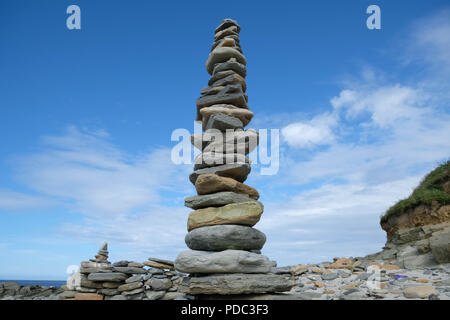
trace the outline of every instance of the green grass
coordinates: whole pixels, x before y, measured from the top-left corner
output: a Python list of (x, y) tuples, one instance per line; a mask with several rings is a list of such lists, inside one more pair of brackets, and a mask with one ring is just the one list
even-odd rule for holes
[(434, 202), (436, 202), (440, 205), (450, 204), (450, 194), (443, 191), (442, 184), (449, 180), (450, 180), (450, 160), (441, 165), (425, 176), (420, 184), (408, 198), (401, 200), (387, 210), (387, 211), (381, 218), (381, 223), (386, 222), (388, 218), (397, 215), (421, 205), (430, 205)]

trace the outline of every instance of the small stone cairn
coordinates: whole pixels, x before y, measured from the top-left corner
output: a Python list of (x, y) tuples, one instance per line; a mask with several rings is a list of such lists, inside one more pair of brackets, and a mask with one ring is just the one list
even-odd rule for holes
[(180, 291), (194, 295), (209, 294), (213, 295), (254, 294), (289, 291), (293, 284), (284, 277), (269, 272), (277, 264), (260, 252), (266, 240), (264, 233), (252, 227), (259, 221), (264, 207), (258, 200), (259, 194), (256, 189), (243, 184), (251, 170), (250, 161), (247, 155), (258, 146), (258, 133), (252, 129), (243, 130), (253, 118), (253, 112), (249, 110), (245, 79), (246, 75), (246, 59), (242, 53), (239, 36), (240, 28), (237, 22), (231, 19), (225, 19), (215, 30), (214, 42), (206, 64), (207, 71), (211, 76), (207, 86), (200, 91), (201, 97), (197, 99), (197, 112), (196, 121), (201, 121), (204, 133), (191, 135), (191, 143), (202, 152), (195, 160), (194, 171), (188, 178), (194, 184), (198, 195), (185, 199), (185, 206), (196, 210), (190, 213), (187, 224), (188, 233), (184, 240), (190, 249), (180, 253), (175, 262), (175, 270), (191, 274), (180, 284)]
[(66, 290), (58, 296), (60, 299), (69, 300), (153, 300), (162, 299), (169, 300), (190, 298), (182, 293), (177, 292), (179, 283), (184, 275), (174, 270), (173, 262), (155, 258), (149, 258), (149, 260), (142, 263), (122, 260), (114, 263), (108, 262), (108, 254), (107, 243), (104, 243), (95, 257), (96, 258), (81, 262), (81, 266), (78, 272), (73, 275), (67, 282)]

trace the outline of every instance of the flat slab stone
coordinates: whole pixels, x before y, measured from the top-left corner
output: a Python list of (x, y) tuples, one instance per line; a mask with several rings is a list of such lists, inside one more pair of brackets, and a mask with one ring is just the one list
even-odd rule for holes
[(199, 209), (190, 213), (188, 220), (188, 232), (196, 228), (207, 226), (230, 224), (234, 224), (248, 226), (254, 226), (259, 221), (264, 209), (263, 205), (259, 202), (255, 201), (247, 201), (249, 202), (234, 203), (219, 207), (212, 207)]
[(271, 293), (278, 292), (283, 292), (291, 290), (293, 283), (283, 276), (271, 274), (224, 274), (220, 275), (211, 275), (200, 277), (185, 277), (179, 286), (179, 291), (187, 294), (196, 295), (214, 294), (221, 295), (255, 294)]
[(194, 209), (194, 210), (203, 208), (212, 207), (219, 207), (234, 203), (240, 203), (244, 202), (255, 201), (247, 195), (233, 192), (229, 191), (225, 191), (223, 192), (219, 192), (210, 194), (194, 196), (189, 197), (185, 198), (185, 206)]
[[(244, 127), (248, 125), (255, 114), (247, 108), (246, 105), (240, 104), (232, 100), (231, 97), (234, 97), (234, 94), (226, 95), (231, 99), (220, 98), (219, 99), (219, 95), (204, 96), (204, 97), (200, 99), (209, 100), (212, 102), (207, 105), (202, 106), (199, 112), (201, 117), (199, 117), (198, 121), (202, 121), (202, 129), (206, 131), (206, 126), (208, 122), (211, 115), (218, 113), (222, 113), (232, 117), (238, 118), (242, 122)], [(228, 107), (220, 106), (215, 105), (226, 104)], [(231, 109), (230, 105), (236, 105), (237, 107)]]
[(134, 267), (133, 267), (114, 267), (113, 270), (119, 272), (129, 274), (143, 274), (147, 272), (142, 268)]
[(250, 164), (251, 160), (243, 154), (235, 153), (226, 153), (208, 152), (199, 154), (194, 161), (194, 170), (227, 164), (234, 164), (245, 163)]
[(195, 134), (191, 135), (191, 143), (198, 149), (204, 153), (232, 153), (247, 154), (253, 151), (257, 146), (259, 142), (259, 135), (257, 131), (253, 129), (243, 130), (227, 131), (224, 133), (216, 129), (209, 129), (203, 134)]
[(180, 253), (175, 261), (175, 269), (180, 272), (187, 273), (268, 273), (272, 267), (272, 263), (269, 258), (263, 255), (241, 250), (228, 250), (217, 252), (212, 252), (192, 250), (185, 250)]
[(238, 23), (234, 20), (230, 18), (225, 18), (227, 19), (223, 19), (220, 25), (215, 29), (215, 33), (219, 33), (218, 32), (228, 28), (232, 26), (236, 26), (237, 28), (237, 32), (240, 32), (240, 27)]
[(165, 269), (174, 270), (174, 266), (172, 265), (165, 264), (157, 262), (150, 261), (146, 261), (142, 263), (145, 265), (154, 268)]
[(200, 169), (196, 170), (189, 175), (189, 180), (190, 178), (191, 183), (195, 185), (195, 183), (199, 175), (206, 174), (214, 174), (225, 177), (228, 177), (240, 182), (244, 182), (251, 170), (250, 164), (244, 163), (238, 163), (236, 164), (228, 164), (212, 167)]
[(109, 273), (93, 273), (89, 274), (88, 279), (88, 280), (95, 281), (105, 281), (110, 282), (123, 281), (127, 279), (128, 278), (127, 274), (118, 272), (111, 272)]
[(173, 266), (174, 264), (174, 262), (170, 260), (161, 259), (152, 257), (148, 258), (148, 260), (153, 261), (155, 262), (164, 264)]
[(245, 78), (247, 74), (245, 65), (244, 65), (240, 63), (235, 60), (234, 61), (230, 59), (231, 60), (229, 60), (225, 62), (216, 64), (213, 70), (213, 76), (219, 72), (230, 70), (234, 71), (235, 72)]
[(234, 117), (221, 113), (216, 113), (212, 115), (211, 115), (206, 125), (206, 130), (213, 129), (217, 129), (221, 131), (241, 129), (243, 129), (243, 125), (242, 121), (238, 118)]
[(231, 191), (240, 194), (248, 195), (251, 198), (256, 200), (259, 198), (259, 194), (257, 190), (249, 186), (235, 180), (231, 178), (226, 177), (222, 177), (215, 174), (201, 174), (197, 179), (195, 183), (195, 187), (199, 195), (213, 194), (214, 193), (224, 191)]
[(242, 64), (245, 65), (247, 64), (246, 58), (237, 50), (233, 48), (227, 47), (220, 47), (216, 48), (210, 53), (206, 63), (206, 68), (208, 73), (211, 75), (215, 64), (225, 62), (231, 58), (236, 58), (237, 61)]
[(74, 300), (103, 300), (104, 296), (102, 294), (92, 293), (76, 293), (74, 297)]
[(91, 268), (81, 267), (79, 270), (79, 272), (83, 274), (98, 273), (109, 273), (113, 271), (113, 269), (112, 267), (102, 268)]
[(193, 250), (218, 251), (230, 249), (241, 250), (261, 250), (266, 240), (266, 236), (261, 231), (247, 226), (235, 225), (215, 225), (213, 226), (209, 226), (197, 228), (188, 233), (185, 238), (185, 242), (188, 247)]

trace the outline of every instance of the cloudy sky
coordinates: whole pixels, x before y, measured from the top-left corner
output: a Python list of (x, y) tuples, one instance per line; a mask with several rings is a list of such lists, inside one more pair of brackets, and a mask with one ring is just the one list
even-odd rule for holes
[[(297, 1), (257, 2), (227, 1), (227, 7), (207, 1), (151, 3), (147, 1), (75, 1), (81, 8), (82, 30), (67, 30), (65, 22), (70, 1), (2, 1), (0, 8), (0, 279), (65, 279), (67, 268), (93, 256), (103, 241), (109, 241), (111, 261), (123, 259), (142, 261), (151, 256), (172, 259), (185, 247), (186, 221), (190, 210), (183, 206), (185, 197), (196, 193), (188, 178), (192, 165), (175, 165), (171, 160), (171, 133), (178, 128), (194, 131), (195, 100), (209, 79), (204, 66), (213, 38), (213, 31), (223, 18), (232, 17), (241, 24), (241, 44), (247, 58), (249, 106), (256, 113), (250, 128), (280, 130), (280, 161), (277, 175), (261, 175), (261, 165), (255, 165), (246, 183), (258, 189), (266, 210), (257, 226), (268, 238), (263, 253), (282, 265), (326, 261), (338, 256), (360, 256), (379, 251), (385, 242), (385, 234), (379, 226), (379, 218), (392, 204), (408, 195), (426, 173), (450, 156), (450, 8), (447, 1), (321, 1), (307, 3)], [(366, 8), (376, 2), (381, 8), (381, 30), (368, 30)]]

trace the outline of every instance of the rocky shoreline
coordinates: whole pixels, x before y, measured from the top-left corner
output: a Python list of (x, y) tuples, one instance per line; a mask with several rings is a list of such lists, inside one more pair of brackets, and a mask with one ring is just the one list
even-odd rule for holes
[[(169, 269), (169, 265), (150, 261), (140, 263), (141, 267), (128, 267), (139, 264), (135, 262), (121, 261), (112, 265), (122, 265), (118, 271), (135, 272), (141, 268), (143, 273), (135, 274), (127, 273), (127, 279), (115, 282), (109, 281), (114, 288), (104, 288), (103, 284), (108, 282), (86, 280), (82, 282), (83, 287), (71, 288), (64, 286), (60, 288), (32, 286), (20, 286), (14, 282), (0, 283), (0, 300), (195, 300), (218, 299), (267, 300), (423, 300), (450, 300), (450, 264), (442, 264), (424, 268), (406, 269), (380, 261), (371, 261), (364, 258), (335, 258), (333, 262), (323, 262), (317, 264), (273, 267), (268, 274), (258, 275), (252, 280), (247, 278), (248, 274), (218, 274), (194, 277)], [(246, 292), (224, 295), (219, 291), (213, 292), (210, 289), (214, 283), (220, 289), (221, 283), (228, 283), (227, 290), (233, 288), (231, 284), (241, 282), (236, 288), (248, 287), (253, 294), (246, 294)], [(291, 283), (292, 289), (278, 293), (264, 293), (269, 283), (279, 289), (277, 282), (280, 277)], [(259, 294), (255, 294), (257, 287), (262, 288)], [(137, 268), (127, 270), (123, 268)]]

